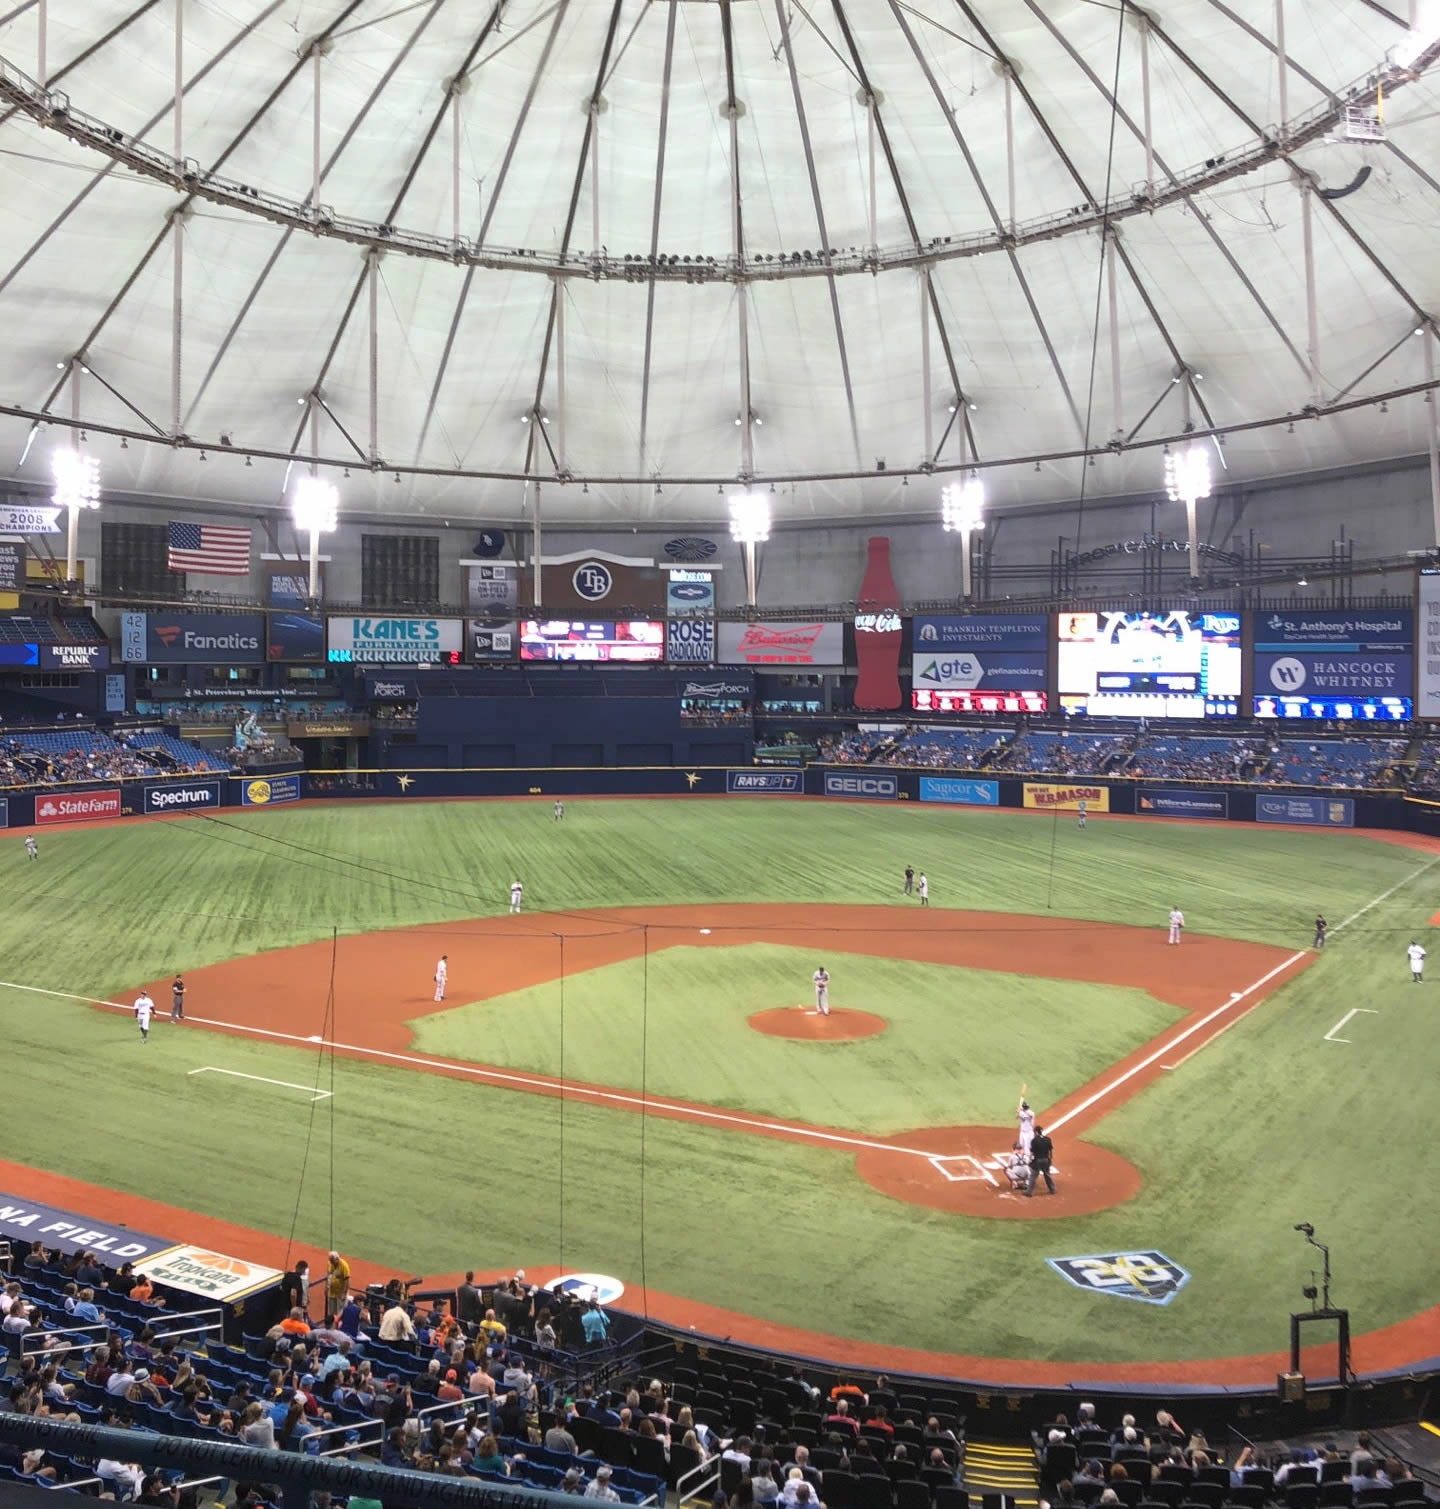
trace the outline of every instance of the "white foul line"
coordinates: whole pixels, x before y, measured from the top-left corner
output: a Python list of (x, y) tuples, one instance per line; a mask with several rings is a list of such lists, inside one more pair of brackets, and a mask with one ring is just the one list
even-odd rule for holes
[[(185, 1021), (284, 1042), (329, 1047), (349, 1054), (531, 1089), (538, 1089), (564, 1097), (638, 1107), (659, 1112), (672, 1112), (684, 1118), (752, 1128), (797, 1139), (927, 1158), (947, 1156), (932, 1151), (835, 1133), (796, 1123), (745, 1117), (687, 1104), (681, 1104), (549, 1079), (505, 1072), (490, 1068), (412, 1054), (403, 1054), (311, 1036), (304, 1036), (186, 1014)], [(0, 989), (7, 988), (106, 1007), (130, 1013), (134, 1008), (127, 1004), (13, 982), (0, 980)]]
[[(1050, 1131), (1054, 1131), (1094, 1104), (1227, 1011), (1304, 957), (1310, 951), (1301, 949), (1294, 952), (1284, 961), (1242, 990), (1234, 994), (1224, 1003), (1171, 1039), (1159, 1049), (1109, 1082), (1062, 1116), (1046, 1123)], [(1330, 929), (1331, 934), (1341, 931), (1399, 890), (1440, 863), (1439, 854), (1408, 874)], [(1208, 1042), (1222, 1034), (1218, 1031)]]
[(1379, 1014), (1375, 1010), (1367, 1008), (1354, 1008), (1345, 1014), (1325, 1036), (1323, 1040), (1339, 1043), (1348, 1044), (1351, 1040), (1338, 1038), (1334, 1035), (1344, 1027), (1356, 1014)]
[(295, 1089), (310, 1094), (312, 1103), (331, 1097), (333, 1092), (326, 1090), (319, 1090), (311, 1086), (273, 1079), (215, 1066), (206, 1065), (186, 1072), (191, 1076), (209, 1072), (282, 1087)]

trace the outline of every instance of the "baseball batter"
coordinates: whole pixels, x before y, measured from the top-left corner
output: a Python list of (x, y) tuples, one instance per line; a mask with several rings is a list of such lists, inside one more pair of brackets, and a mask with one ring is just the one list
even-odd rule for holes
[(134, 1004), (134, 1014), (143, 1041), (148, 1042), (148, 1033), (154, 1009), (153, 1001), (146, 992), (141, 991)]
[(1168, 919), (1168, 935), (1167, 942), (1171, 945), (1178, 945), (1181, 940), (1181, 934), (1185, 926), (1185, 919), (1182, 911), (1176, 906), (1172, 906)]
[(1416, 941), (1412, 939), (1406, 950), (1413, 981), (1417, 983), (1423, 983), (1423, 968), (1427, 950)]
[(828, 997), (828, 989), (830, 977), (823, 964), (813, 974), (813, 980), (815, 995), (815, 1011), (822, 1016), (828, 1016), (830, 1012)]
[(510, 886), (509, 912), (517, 915), (521, 910), (523, 895), (523, 886), (518, 876)]
[(1022, 1087), (1022, 1095), (1017, 1107), (1017, 1116), (1019, 1129), (1018, 1140), (1020, 1149), (1027, 1163), (1029, 1162), (1031, 1145), (1034, 1134), (1034, 1113), (1025, 1097), (1025, 1092)]
[(448, 975), (448, 955), (442, 954), (435, 967), (434, 980), (434, 1002), (443, 1002)]

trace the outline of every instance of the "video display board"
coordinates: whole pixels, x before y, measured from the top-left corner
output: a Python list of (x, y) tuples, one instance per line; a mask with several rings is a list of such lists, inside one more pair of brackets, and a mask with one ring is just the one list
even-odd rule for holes
[(1100, 717), (1213, 718), (1239, 715), (1242, 669), (1241, 622), (1239, 613), (1192, 613), (1183, 609), (1152, 612), (1060, 613), (1057, 625), (1057, 690), (1060, 709), (1066, 713)]
[(1408, 607), (1379, 612), (1321, 608), (1256, 614), (1254, 629), (1253, 715), (1259, 718), (1294, 719), (1341, 719), (1382, 723), (1408, 720), (1412, 714), (1414, 621)]
[(528, 620), (521, 623), (520, 658), (524, 661), (657, 662), (665, 658), (666, 630), (664, 621), (618, 621)]

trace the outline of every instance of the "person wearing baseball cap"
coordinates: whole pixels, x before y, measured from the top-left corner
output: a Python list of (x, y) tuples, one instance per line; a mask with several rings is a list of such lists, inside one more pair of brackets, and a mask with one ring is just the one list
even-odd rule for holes
[(589, 1499), (595, 1499), (607, 1502), (619, 1502), (619, 1495), (611, 1486), (612, 1469), (608, 1464), (599, 1466), (594, 1478), (586, 1487), (584, 1496)]
[(458, 1374), (456, 1368), (451, 1368), (445, 1371), (443, 1378), (436, 1391), (437, 1400), (441, 1402), (451, 1402), (463, 1399), (465, 1395), (463, 1390), (458, 1384)]

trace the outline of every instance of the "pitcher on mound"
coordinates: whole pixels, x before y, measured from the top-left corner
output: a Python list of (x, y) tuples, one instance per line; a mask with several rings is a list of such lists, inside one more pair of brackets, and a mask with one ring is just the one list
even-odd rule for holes
[(823, 1016), (828, 1016), (830, 1012), (828, 997), (828, 988), (830, 977), (823, 964), (814, 973), (812, 977), (815, 991), (815, 1012)]

